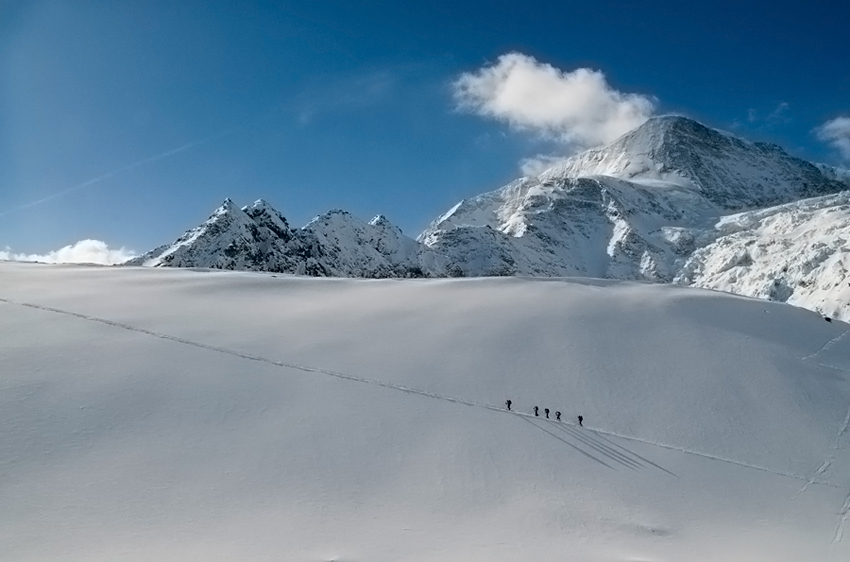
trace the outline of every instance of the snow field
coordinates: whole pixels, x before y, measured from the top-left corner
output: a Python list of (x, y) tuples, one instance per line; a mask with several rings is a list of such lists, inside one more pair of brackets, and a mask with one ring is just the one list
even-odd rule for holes
[[(846, 326), (793, 307), (693, 289), (586, 279), (364, 280), (312, 279), (262, 274), (130, 268), (117, 269), (0, 264), (0, 442), (0, 560), (522, 560), (845, 560), (849, 554), (841, 511), (850, 490), (847, 425), (850, 396)], [(565, 422), (582, 413), (588, 429), (529, 417), (532, 405), (563, 411)], [(499, 411), (505, 398), (512, 398), (516, 415)]]

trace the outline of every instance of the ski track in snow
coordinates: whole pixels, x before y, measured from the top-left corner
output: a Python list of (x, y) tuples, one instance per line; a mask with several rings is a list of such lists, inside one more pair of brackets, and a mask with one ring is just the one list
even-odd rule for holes
[[(843, 536), (845, 523), (850, 519), (850, 493), (845, 498), (842, 507), (839, 511), (838, 516), (839, 519), (833, 539), (833, 543), (841, 542)], [(840, 448), (840, 441), (850, 426), (850, 406), (848, 406), (847, 413), (833, 445), (833, 454), (827, 462), (831, 463), (834, 458), (834, 452)]]
[(845, 497), (843, 505), (838, 514), (839, 520), (834, 534), (833, 543), (837, 543), (842, 541), (844, 532), (844, 525), (850, 518), (850, 495)]
[[(601, 429), (585, 427), (579, 430), (577, 424), (565, 421), (557, 422), (540, 418), (528, 413), (506, 410), (500, 407), (456, 397), (421, 390), (392, 383), (350, 375), (335, 371), (283, 362), (178, 337), (106, 319), (32, 303), (16, 301), (0, 297), (0, 302), (63, 315), (98, 323), (190, 346), (289, 369), (320, 374), (344, 380), (377, 386), (407, 393), (521, 417), (532, 425), (568, 445), (592, 460), (614, 470), (612, 466), (544, 427), (537, 424), (533, 420), (547, 422), (570, 434), (573, 438), (616, 463), (635, 470), (641, 466), (637, 459), (678, 478), (674, 473), (602, 437), (602, 435), (645, 444), (784, 477), (800, 480), (810, 485), (817, 485), (846, 490), (850, 490), (847, 486), (825, 481), (816, 481), (812, 478), (684, 448), (665, 444)], [(843, 533), (843, 523), (850, 518), (850, 493), (839, 514), (841, 518), (836, 533), (835, 543), (840, 541)], [(613, 446), (627, 452), (632, 458), (583, 434), (591, 433)], [(845, 432), (850, 424), (850, 409), (839, 436)], [(829, 341), (837, 341), (843, 334)]]
[[(796, 495), (797, 498), (806, 491), (810, 485), (821, 483), (817, 480), (828, 471), (835, 458), (835, 454), (840, 448), (842, 439), (850, 427), (850, 404), (848, 404), (847, 412), (834, 441), (830, 453), (820, 466)], [(803, 361), (815, 360), (815, 364), (826, 367), (846, 372), (850, 372), (844, 368), (824, 364), (816, 361), (823, 352), (830, 349), (850, 334), (850, 328), (825, 343), (815, 352), (802, 358)], [(838, 520), (833, 536), (833, 543), (842, 542), (845, 524), (850, 518), (850, 493), (845, 498), (842, 506), (837, 514)]]
[(835, 457), (831, 456), (826, 460), (825, 460), (815, 472), (808, 480), (798, 492), (795, 496), (795, 498), (803, 494), (812, 484), (816, 484), (818, 481), (817, 479), (827, 471), (831, 465)]
[[(850, 328), (837, 336), (831, 339), (824, 344), (815, 352), (810, 355), (804, 357), (801, 359), (805, 361), (819, 358), (820, 354), (836, 345), (838, 341), (842, 339), (850, 334)], [(846, 370), (839, 367), (832, 367), (841, 370)]]

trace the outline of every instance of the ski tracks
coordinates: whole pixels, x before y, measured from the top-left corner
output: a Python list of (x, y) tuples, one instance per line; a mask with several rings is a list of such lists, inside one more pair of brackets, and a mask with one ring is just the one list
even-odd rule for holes
[[(531, 420), (540, 420), (531, 414), (505, 410), (504, 408), (447, 395), (422, 390), (383, 381), (350, 375), (335, 371), (273, 360), (262, 356), (245, 353), (226, 348), (194, 341), (98, 317), (37, 304), (17, 301), (0, 297), (0, 302), (77, 318), (181, 344), (271, 365), (283, 368), (324, 375), (344, 380), (366, 384), (463, 405), (521, 417), (539, 429), (577, 449), (584, 455), (609, 468), (613, 467), (574, 444), (543, 427), (537, 425)], [(637, 443), (641, 443), (665, 449), (806, 482), (810, 485), (819, 485), (848, 490), (846, 486), (823, 481), (814, 481), (803, 476), (696, 451), (600, 429), (584, 427), (580, 430), (573, 422), (556, 422), (548, 421), (596, 452), (624, 466), (636, 469), (644, 462), (675, 477), (679, 476), (603, 437), (603, 435)], [(609, 445), (596, 441), (591, 444), (588, 436), (576, 437), (584, 432), (594, 434)], [(850, 494), (848, 495), (842, 521), (849, 517)], [(847, 431), (850, 421), (849, 411), (840, 435)], [(614, 446), (627, 454), (617, 451)]]
[(226, 348), (198, 342), (118, 322), (83, 314), (30, 303), (18, 302), (0, 297), (1, 302), (74, 317), (178, 343), (194, 347), (237, 357), (248, 360), (270, 364), (279, 367), (297, 370), (309, 373), (316, 373), (341, 379), (373, 385), (408, 393), (465, 405), (485, 408), (496, 411), (502, 411), (501, 408), (459, 398), (430, 392), (378, 380), (354, 376), (331, 370), (306, 366), (269, 359), (262, 356), (245, 353)]
[[(835, 346), (838, 342), (849, 335), (850, 335), (850, 329), (843, 332), (837, 336), (829, 340), (825, 343), (815, 352), (807, 356), (802, 357), (802, 361), (806, 361), (818, 358), (821, 353), (830, 349)], [(837, 368), (843, 370), (843, 369)]]
[(834, 544), (842, 541), (844, 532), (844, 526), (847, 521), (850, 520), (850, 493), (845, 498), (842, 506), (838, 514), (839, 520), (836, 526), (833, 541)]
[[(833, 540), (833, 543), (837, 543), (843, 540), (844, 528), (845, 524), (850, 518), (850, 493), (845, 498), (842, 506), (838, 514), (839, 520), (837, 524)], [(837, 451), (840, 447), (841, 440), (847, 432), (850, 425), (850, 406), (849, 406), (844, 420), (842, 426), (839, 431), (833, 446), (833, 451)]]
[(835, 458), (831, 457), (823, 462), (819, 468), (816, 471), (813, 476), (808, 479), (808, 480), (798, 492), (795, 496), (795, 498), (803, 494), (811, 485), (819, 482), (818, 478), (827, 472), (834, 459)]
[[(820, 484), (819, 478), (826, 474), (835, 459), (836, 453), (841, 447), (841, 442), (850, 427), (850, 404), (849, 402), (844, 419), (833, 442), (831, 453), (827, 458), (799, 491), (796, 497), (800, 496), (813, 484)], [(843, 503), (837, 515), (838, 519), (832, 539), (833, 544), (841, 542), (843, 538), (845, 525), (850, 518), (850, 493), (844, 499)], [(804, 361), (817, 360), (822, 353), (834, 347), (842, 340), (850, 335), (850, 328), (825, 343), (815, 352), (807, 356), (800, 358)], [(816, 362), (817, 365), (845, 372), (850, 372), (845, 368), (828, 365)]]

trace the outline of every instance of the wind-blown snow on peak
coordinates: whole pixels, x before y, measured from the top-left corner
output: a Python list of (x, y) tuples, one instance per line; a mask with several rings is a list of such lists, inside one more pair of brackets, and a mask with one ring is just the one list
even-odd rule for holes
[(557, 181), (563, 178), (604, 175), (635, 181), (662, 181), (695, 188), (708, 200), (724, 209), (743, 210), (765, 207), (840, 191), (844, 187), (826, 176), (814, 165), (789, 155), (779, 145), (747, 141), (708, 127), (688, 118), (676, 116), (662, 116), (652, 118), (604, 148), (589, 150), (553, 167), (539, 176), (541, 182)]
[(843, 183), (850, 189), (850, 170), (843, 168), (818, 163), (814, 165), (828, 178)]

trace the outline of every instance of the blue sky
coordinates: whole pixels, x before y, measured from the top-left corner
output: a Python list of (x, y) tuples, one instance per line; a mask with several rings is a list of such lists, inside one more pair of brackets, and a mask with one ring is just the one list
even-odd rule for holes
[(40, 254), (89, 237), (140, 252), (169, 241), (206, 218), (226, 196), (243, 205), (264, 197), (296, 226), (331, 208), (343, 208), (366, 220), (381, 212), (412, 237), (459, 199), (496, 188), (518, 176), (526, 158), (566, 154), (610, 137), (581, 121), (588, 109), (561, 95), (551, 112), (489, 97), (488, 84), (520, 68), (527, 73), (510, 75), (527, 87), (559, 85), (558, 79), (597, 80), (588, 92), (619, 107), (638, 108), (638, 115), (677, 112), (755, 140), (772, 140), (805, 159), (847, 165), (850, 127), (835, 121), (832, 137), (818, 136), (815, 129), (850, 113), (850, 2), (788, 2), (477, 2), (319, 1), (264, 2), (78, 1), (0, 2), (0, 249)]

